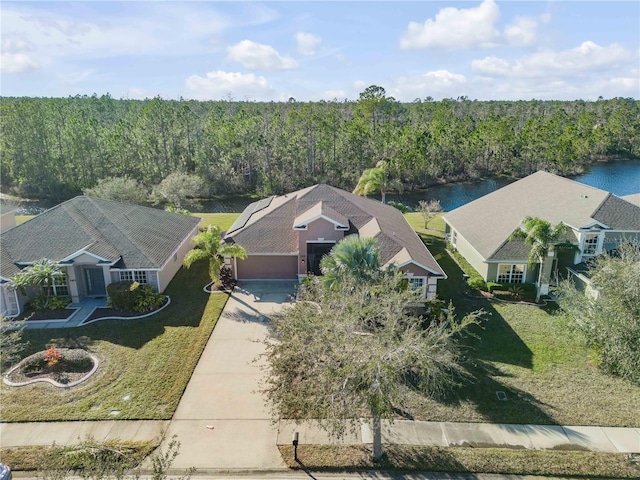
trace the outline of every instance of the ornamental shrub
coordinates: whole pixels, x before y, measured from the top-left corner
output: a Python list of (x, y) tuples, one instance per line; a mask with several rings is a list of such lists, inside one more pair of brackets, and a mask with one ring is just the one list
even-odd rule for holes
[(135, 281), (119, 281), (111, 284), (107, 286), (108, 300), (108, 305), (112, 308), (122, 310), (135, 310), (135, 306), (137, 295), (137, 291), (140, 287), (139, 283)]
[(68, 296), (55, 296), (49, 298), (48, 304), (48, 308), (52, 310), (65, 308), (71, 301), (71, 298)]
[(470, 287), (474, 289), (481, 290), (486, 290), (487, 286), (483, 279), (480, 277), (471, 277), (467, 282), (469, 286)]
[(153, 291), (152, 287), (148, 285), (141, 285), (137, 282), (133, 281), (124, 281), (111, 284), (106, 288), (109, 296), (108, 304), (111, 308), (145, 313), (158, 308), (165, 302), (165, 296)]
[(153, 291), (152, 287), (148, 285), (143, 285), (136, 290), (133, 310), (137, 312), (144, 313), (149, 312), (158, 308), (165, 302), (165, 296)]

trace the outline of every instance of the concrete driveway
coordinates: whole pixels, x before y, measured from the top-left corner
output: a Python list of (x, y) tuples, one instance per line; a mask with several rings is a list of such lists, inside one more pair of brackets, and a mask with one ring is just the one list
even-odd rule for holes
[(259, 366), (265, 362), (255, 362), (256, 357), (265, 350), (260, 341), (267, 335), (268, 317), (288, 303), (295, 290), (295, 283), (280, 281), (254, 281), (240, 283), (231, 295), (184, 393), (164, 438), (169, 439), (175, 434), (181, 443), (180, 453), (172, 468), (223, 469), (260, 470), (286, 468), (276, 447), (277, 427), (272, 424), (271, 416), (263, 398), (258, 392), (263, 374)]

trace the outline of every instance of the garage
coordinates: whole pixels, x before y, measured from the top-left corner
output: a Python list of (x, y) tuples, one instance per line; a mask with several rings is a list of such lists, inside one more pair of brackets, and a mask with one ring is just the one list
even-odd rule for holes
[(244, 260), (237, 259), (237, 280), (264, 279), (297, 279), (297, 265), (298, 255), (285, 256), (275, 255), (252, 255)]

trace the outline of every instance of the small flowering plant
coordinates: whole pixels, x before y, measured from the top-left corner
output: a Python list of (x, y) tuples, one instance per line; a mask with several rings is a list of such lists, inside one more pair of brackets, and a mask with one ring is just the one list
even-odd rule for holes
[(54, 347), (56, 346), (51, 346), (45, 353), (44, 359), (48, 367), (52, 368), (59, 363), (61, 357), (61, 353)]

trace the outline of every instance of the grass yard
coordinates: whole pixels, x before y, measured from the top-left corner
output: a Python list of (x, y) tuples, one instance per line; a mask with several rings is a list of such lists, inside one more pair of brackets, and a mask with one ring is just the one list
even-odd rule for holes
[(200, 229), (205, 229), (210, 225), (216, 225), (220, 227), (222, 231), (228, 230), (238, 217), (239, 217), (240, 213), (193, 213), (192, 215), (196, 217), (202, 218), (200, 225)]
[[(640, 426), (640, 386), (601, 373), (594, 364), (592, 351), (586, 347), (582, 338), (566, 327), (558, 309), (553, 303), (544, 308), (518, 304), (493, 302), (464, 295), (466, 286), (461, 268), (446, 251), (443, 236), (444, 224), (439, 216), (429, 223), (430, 230), (425, 230), (421, 214), (412, 213), (406, 216), (450, 278), (438, 283), (439, 296), (454, 303), (458, 316), (479, 309), (486, 311), (482, 328), (473, 329), (478, 338), (466, 339), (468, 361), (467, 368), (473, 379), (471, 383), (456, 390), (450, 398), (437, 402), (415, 395), (411, 404), (402, 406), (407, 415), (422, 420), (554, 424), (573, 425)], [(508, 401), (498, 401), (495, 391), (504, 391), (508, 397)]]
[(222, 293), (206, 294), (201, 288), (208, 282), (207, 265), (201, 262), (192, 266), (189, 270), (181, 269), (166, 291), (172, 300), (171, 305), (157, 315), (144, 319), (125, 321), (107, 320), (79, 328), (48, 330), (26, 330), (22, 338), (30, 343), (23, 358), (52, 344), (61, 347), (84, 347), (99, 357), (101, 364), (95, 375), (84, 383), (70, 389), (62, 389), (41, 383), (24, 387), (12, 388), (2, 384), (0, 391), (1, 414), (3, 422), (117, 419), (169, 419), (175, 410), (194, 368), (228, 298), (228, 294)]

